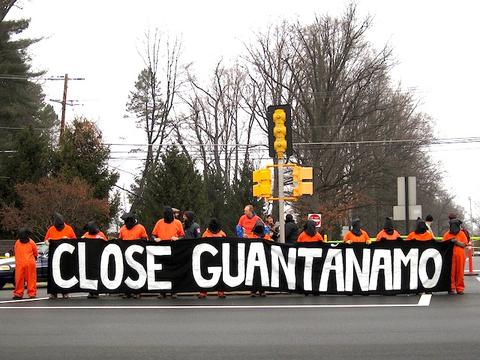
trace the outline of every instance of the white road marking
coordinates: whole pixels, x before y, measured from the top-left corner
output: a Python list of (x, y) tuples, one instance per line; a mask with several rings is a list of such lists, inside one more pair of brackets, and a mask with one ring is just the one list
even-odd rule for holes
[(424, 306), (428, 307), (430, 304), (432, 296), (432, 294), (422, 294), (417, 305), (420, 306)]
[(10, 300), (0, 301), (0, 304), (15, 303), (33, 302), (36, 301), (45, 300), (49, 298), (47, 297), (39, 297), (35, 298), (29, 298), (18, 300)]
[[(0, 301), (0, 304), (17, 303), (32, 302), (44, 300), (48, 300), (50, 298), (48, 297), (38, 297), (34, 298), (27, 298), (19, 300), (8, 300)], [(73, 297), (77, 298), (78, 297), (83, 297), (87, 295), (68, 295), (73, 298)], [(61, 298), (58, 299), (62, 300)]]
[(5, 309), (16, 309), (27, 310), (31, 309), (50, 310), (63, 310), (74, 309), (78, 310), (87, 309), (113, 309), (158, 309), (162, 310), (185, 309), (212, 309), (216, 310), (223, 309), (305, 309), (328, 308), (378, 308), (401, 307), (429, 307), (432, 295), (430, 294), (422, 294), (418, 302), (419, 303), (409, 304), (337, 304), (339, 305), (331, 304), (327, 305), (317, 304), (293, 305), (164, 305), (128, 306), (124, 305), (118, 306), (40, 306), (28, 307), (8, 306), (0, 307), (0, 310)]

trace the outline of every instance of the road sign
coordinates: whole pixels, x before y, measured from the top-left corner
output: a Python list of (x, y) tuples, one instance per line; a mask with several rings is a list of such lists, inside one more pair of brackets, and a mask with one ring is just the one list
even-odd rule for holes
[(317, 213), (315, 214), (308, 214), (308, 218), (307, 219), (315, 222), (315, 226), (317, 227), (321, 227), (321, 214)]

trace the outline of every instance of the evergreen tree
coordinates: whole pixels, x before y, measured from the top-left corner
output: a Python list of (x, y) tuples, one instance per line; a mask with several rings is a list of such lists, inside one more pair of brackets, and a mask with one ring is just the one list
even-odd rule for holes
[[(143, 195), (138, 204), (133, 210), (137, 213), (140, 221), (150, 230), (157, 220), (163, 217), (163, 210), (164, 206), (171, 206), (184, 211), (188, 210), (193, 211), (196, 215), (196, 221), (204, 228), (210, 214), (210, 206), (207, 198), (205, 185), (202, 177), (189, 157), (182, 153), (181, 154), (177, 148), (173, 147), (168, 149), (160, 158), (158, 164), (152, 166), (146, 175), (145, 179)], [(136, 184), (132, 188), (135, 193), (139, 185), (140, 179), (137, 179)]]

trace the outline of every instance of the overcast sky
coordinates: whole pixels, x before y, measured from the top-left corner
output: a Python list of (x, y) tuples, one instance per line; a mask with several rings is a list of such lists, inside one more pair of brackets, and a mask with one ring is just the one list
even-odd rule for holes
[[(20, 0), (21, 9), (13, 10), (9, 18), (31, 17), (31, 26), (26, 35), (45, 38), (32, 48), (33, 65), (37, 69), (47, 70), (48, 75), (61, 75), (67, 73), (72, 77), (86, 77), (85, 81), (70, 81), (69, 99), (79, 99), (84, 105), (68, 109), (67, 121), (71, 121), (75, 115), (84, 115), (97, 122), (104, 134), (105, 142), (145, 142), (140, 131), (132, 131), (132, 120), (124, 117), (127, 97), (142, 66), (142, 60), (138, 53), (147, 30), (158, 28), (172, 38), (181, 37), (183, 44), (183, 61), (192, 62), (198, 74), (207, 77), (215, 64), (221, 57), (227, 62), (243, 52), (243, 43), (248, 43), (254, 32), (285, 19), (297, 19), (308, 24), (318, 14), (341, 15), (349, 1), (335, 0), (312, 1), (256, 0), (231, 1), (187, 0), (165, 1), (143, 0), (130, 1), (116, 0)], [(393, 73), (394, 80), (413, 90), (420, 101), (420, 110), (432, 115), (435, 126), (435, 136), (440, 138), (480, 136), (478, 113), (480, 75), (478, 39), (478, 1), (403, 0), (399, 1), (375, 0), (361, 0), (357, 2), (360, 16), (368, 14), (374, 18), (373, 28), (367, 36), (377, 48), (387, 43), (393, 48), (398, 64)], [(431, 147), (432, 161), (441, 161), (446, 188), (457, 195), (457, 203), (469, 210), (468, 196), (472, 198), (474, 217), (480, 215), (480, 195), (478, 189), (480, 170), (480, 144), (460, 144)], [(61, 82), (49, 82), (45, 84), (46, 99), (61, 99), (63, 86)], [(115, 160), (111, 164), (131, 173), (139, 163), (135, 161)], [(122, 171), (121, 185), (129, 186), (132, 176)], [(54, 105), (59, 114), (61, 105)]]

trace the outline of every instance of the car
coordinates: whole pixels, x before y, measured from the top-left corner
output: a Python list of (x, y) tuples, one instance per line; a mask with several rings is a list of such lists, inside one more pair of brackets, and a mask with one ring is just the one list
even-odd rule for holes
[[(48, 280), (48, 245), (44, 242), (37, 243), (38, 254), (36, 267), (37, 269), (37, 282), (46, 281)], [(4, 259), (0, 259), (0, 290), (8, 283), (15, 284), (15, 257), (13, 256)]]

